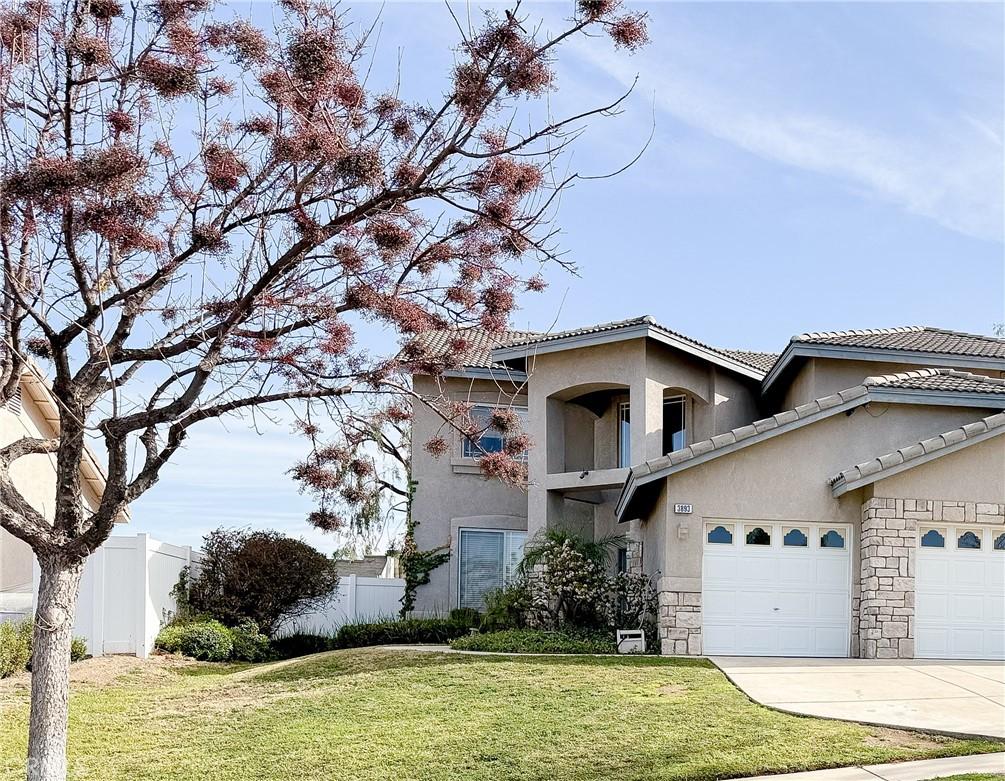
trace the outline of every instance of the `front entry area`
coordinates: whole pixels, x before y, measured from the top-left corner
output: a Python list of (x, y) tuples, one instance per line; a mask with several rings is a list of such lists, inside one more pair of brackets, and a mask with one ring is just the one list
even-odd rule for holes
[(1005, 531), (1000, 527), (983, 527), (970, 524), (952, 525), (921, 526), (916, 566), (916, 654), (917, 658), (1005, 660)]
[(851, 529), (845, 525), (722, 520), (705, 522), (702, 579), (702, 625), (704, 652), (709, 655), (818, 657), (848, 657), (850, 649), (851, 601)]

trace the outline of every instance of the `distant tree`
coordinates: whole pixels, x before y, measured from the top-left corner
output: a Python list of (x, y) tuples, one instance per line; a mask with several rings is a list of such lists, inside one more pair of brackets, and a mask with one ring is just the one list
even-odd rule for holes
[[(619, 0), (578, 0), (566, 25), (545, 36), (516, 8), (458, 28), (459, 45), (442, 96), (411, 104), (391, 90), (370, 87), (371, 32), (348, 22), (343, 6), (328, 0), (282, 0), (268, 30), (210, 13), (209, 0), (15, 0), (0, 7), (0, 258), (3, 264), (0, 355), (0, 404), (13, 396), (32, 356), (45, 362), (59, 416), (57, 437), (24, 437), (0, 448), (0, 526), (33, 547), (39, 566), (27, 766), (32, 781), (62, 781), (66, 776), (68, 661), (77, 592), (85, 560), (110, 535), (116, 516), (152, 486), (195, 424), (280, 403), (343, 405), (398, 385), (400, 365), (433, 371), (416, 336), (444, 326), (504, 329), (520, 291), (542, 289), (545, 265), (567, 265), (558, 252), (553, 217), (560, 192), (578, 178), (555, 164), (591, 117), (618, 112), (621, 100), (559, 118), (521, 107), (555, 89), (553, 59), (562, 43), (577, 35), (598, 46), (598, 31), (630, 51), (647, 41), (643, 16), (622, 11)], [(48, 517), (27, 501), (10, 476), (13, 462), (51, 455), (58, 475)], [(81, 467), (87, 436), (98, 437), (107, 455), (107, 480), (99, 506), (93, 510), (81, 503)], [(493, 454), (482, 459), (487, 475), (519, 480), (518, 461)], [(373, 353), (360, 345), (359, 329), (405, 346)], [(447, 349), (447, 362), (462, 354), (466, 342), (461, 331)]]
[(205, 535), (202, 547), (203, 556), (198, 570), (187, 574), (187, 609), (195, 614), (206, 614), (229, 626), (236, 626), (248, 619), (255, 621), (264, 634), (272, 636), (284, 619), (292, 619), (316, 609), (334, 593), (338, 582), (334, 560), (305, 543), (273, 531), (256, 531), (220, 528)]

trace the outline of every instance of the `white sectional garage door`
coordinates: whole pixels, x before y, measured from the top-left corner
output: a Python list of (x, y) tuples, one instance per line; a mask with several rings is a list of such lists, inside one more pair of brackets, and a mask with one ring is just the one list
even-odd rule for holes
[(1005, 531), (1001, 528), (984, 528), (971, 525), (951, 526), (923, 526), (919, 531), (920, 541), (916, 564), (916, 594), (915, 625), (916, 655), (921, 658), (1005, 659)]
[(721, 521), (705, 523), (704, 535), (702, 620), (703, 646), (705, 654), (846, 657), (849, 653), (850, 639), (851, 529), (843, 525)]

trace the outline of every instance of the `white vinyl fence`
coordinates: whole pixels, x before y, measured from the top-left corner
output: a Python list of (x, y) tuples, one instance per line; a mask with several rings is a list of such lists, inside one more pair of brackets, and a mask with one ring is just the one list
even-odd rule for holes
[(342, 624), (396, 617), (401, 607), (400, 601), (404, 593), (405, 580), (395, 578), (362, 577), (350, 575), (339, 578), (338, 591), (317, 611), (294, 617), (284, 622), (277, 634), (284, 635), (299, 633), (318, 634), (328, 636), (333, 635)]
[[(145, 534), (139, 534), (134, 537), (110, 537), (87, 561), (81, 583), (74, 633), (86, 640), (89, 653), (95, 656), (111, 654), (127, 654), (145, 657), (152, 651), (155, 638), (163, 624), (169, 620), (177, 608), (171, 593), (184, 566), (197, 568), (202, 555), (188, 546), (178, 546), (158, 541)], [(35, 587), (37, 591), (38, 574), (36, 565)]]

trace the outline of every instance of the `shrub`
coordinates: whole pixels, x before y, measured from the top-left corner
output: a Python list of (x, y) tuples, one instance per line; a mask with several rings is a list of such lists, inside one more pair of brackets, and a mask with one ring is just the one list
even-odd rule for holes
[(233, 647), (231, 658), (237, 661), (256, 662), (265, 661), (272, 656), (269, 638), (260, 632), (258, 626), (255, 622), (247, 620), (230, 629), (230, 633)]
[(480, 624), (482, 631), (497, 631), (522, 628), (526, 625), (526, 618), (532, 606), (531, 596), (525, 579), (521, 579), (502, 588), (491, 591), (485, 596), (485, 611)]
[(197, 572), (184, 571), (176, 588), (182, 618), (204, 614), (233, 627), (248, 619), (253, 620), (264, 634), (272, 636), (280, 622), (311, 611), (326, 601), (335, 590), (338, 583), (334, 560), (303, 542), (272, 531), (255, 531), (220, 528), (204, 537), (203, 556)]
[(335, 639), (335, 647), (340, 648), (350, 648), (366, 646), (392, 644), (444, 644), (455, 638), (468, 634), (471, 628), (467, 623), (441, 618), (411, 618), (376, 622), (345, 624), (339, 629)]
[(0, 678), (4, 678), (20, 672), (27, 670), (30, 661), (33, 625), (30, 618), (22, 621), (0, 623)]
[(558, 632), (530, 629), (512, 629), (502, 631), (459, 637), (450, 643), (451, 647), (457, 650), (463, 650), (505, 653), (582, 654), (612, 654), (616, 652), (614, 633), (605, 631), (574, 630)]
[(86, 641), (82, 638), (78, 637), (74, 637), (71, 642), (70, 659), (71, 662), (79, 662), (89, 657)]
[(455, 608), (449, 612), (449, 620), (456, 623), (465, 625), (470, 628), (479, 627), (482, 621), (482, 616), (480, 612), (472, 608)]
[(609, 554), (623, 538), (611, 535), (595, 542), (559, 528), (544, 532), (528, 545), (519, 569), (525, 580), (532, 605), (528, 615), (531, 623), (551, 629), (570, 627), (585, 627), (598, 628), (607, 624), (604, 607), (610, 587), (607, 572)]
[(271, 644), (271, 650), (274, 657), (281, 659), (287, 659), (334, 650), (336, 647), (334, 638), (321, 635), (302, 633), (298, 633), (274, 639)]
[(172, 624), (161, 630), (156, 639), (154, 646), (170, 653), (177, 653), (200, 660), (217, 662), (228, 660), (233, 653), (234, 645), (231, 630), (216, 620), (210, 621), (179, 623)]

